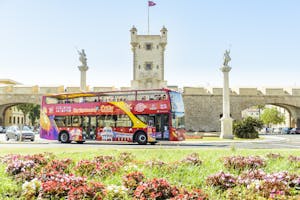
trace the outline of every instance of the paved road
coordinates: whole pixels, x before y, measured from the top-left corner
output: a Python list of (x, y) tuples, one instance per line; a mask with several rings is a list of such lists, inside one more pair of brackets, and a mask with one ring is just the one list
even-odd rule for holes
[(83, 144), (72, 143), (70, 144), (62, 144), (57, 141), (52, 141), (40, 139), (37, 134), (35, 142), (26, 141), (24, 142), (20, 142), (12, 140), (7, 142), (5, 139), (4, 134), (0, 134), (0, 148), (14, 148), (18, 147), (31, 148), (57, 148), (66, 147), (75, 148), (79, 147), (98, 148), (144, 148), (142, 149), (149, 148), (149, 149), (156, 148), (181, 148), (179, 149), (188, 148), (232, 148), (232, 147), (244, 149), (300, 149), (300, 135), (263, 135), (264, 139), (253, 141), (228, 140), (220, 141), (200, 141), (202, 140), (195, 141), (173, 142), (161, 142), (155, 145), (141, 145), (129, 143), (120, 143), (102, 142), (88, 141)]

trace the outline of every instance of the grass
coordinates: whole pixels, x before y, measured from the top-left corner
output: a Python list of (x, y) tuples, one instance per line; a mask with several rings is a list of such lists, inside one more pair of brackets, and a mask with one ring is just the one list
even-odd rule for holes
[[(181, 186), (188, 188), (193, 188), (198, 187), (203, 189), (210, 197), (210, 199), (223, 199), (222, 194), (218, 193), (212, 188), (205, 185), (205, 180), (208, 176), (216, 173), (220, 171), (228, 171), (224, 166), (220, 159), (225, 156), (244, 155), (242, 156), (256, 155), (265, 156), (269, 153), (279, 153), (285, 158), (283, 159), (271, 160), (267, 161), (267, 166), (262, 169), (268, 173), (283, 171), (293, 172), (300, 175), (300, 169), (290, 164), (287, 160), (288, 155), (300, 156), (300, 150), (246, 150), (233, 148), (227, 149), (153, 149), (113, 149), (115, 150), (98, 148), (89, 149), (81, 147), (78, 148), (61, 148), (57, 149), (47, 148), (36, 149), (20, 148), (7, 148), (1, 149), (0, 156), (11, 154), (33, 154), (47, 152), (52, 152), (59, 158), (70, 158), (76, 162), (83, 159), (92, 159), (96, 156), (103, 155), (111, 155), (116, 156), (123, 152), (129, 152), (133, 154), (135, 158), (139, 162), (129, 165), (129, 170), (136, 164), (137, 170), (142, 171), (148, 179), (156, 177), (167, 179), (172, 185)], [(193, 152), (198, 153), (203, 163), (201, 166), (187, 165), (181, 165), (173, 171), (171, 171), (166, 167), (155, 167), (151, 168), (139, 163), (141, 163), (151, 160), (160, 160), (169, 163), (181, 160)], [(0, 199), (6, 199), (1, 194), (7, 194), (20, 193), (21, 187), (20, 185), (16, 185), (12, 179), (5, 174), (5, 165), (1, 163), (0, 165)], [(122, 177), (129, 171), (124, 168), (122, 168), (115, 174), (107, 178), (99, 180), (106, 185), (122, 185)], [(229, 171), (234, 174), (238, 174), (234, 171)]]

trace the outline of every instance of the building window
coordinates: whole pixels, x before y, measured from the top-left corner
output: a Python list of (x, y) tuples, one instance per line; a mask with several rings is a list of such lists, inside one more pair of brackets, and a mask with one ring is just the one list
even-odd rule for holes
[(141, 69), (141, 66), (139, 64), (138, 68)]
[(158, 68), (156, 69), (159, 69), (159, 65), (155, 66)]
[(25, 118), (21, 117), (21, 124), (24, 124), (24, 119)]
[(152, 70), (152, 62), (146, 62), (145, 65), (145, 70)]
[(146, 50), (151, 50), (152, 48), (152, 44), (150, 43), (146, 43)]
[(17, 123), (16, 122), (16, 119), (14, 115), (13, 120), (13, 124)]
[(20, 122), (20, 118), (18, 116), (17, 118), (17, 124), (21, 123)]
[(157, 49), (159, 49), (159, 45), (157, 45)]
[(10, 115), (9, 120), (9, 124), (13, 123), (12, 122), (12, 117)]

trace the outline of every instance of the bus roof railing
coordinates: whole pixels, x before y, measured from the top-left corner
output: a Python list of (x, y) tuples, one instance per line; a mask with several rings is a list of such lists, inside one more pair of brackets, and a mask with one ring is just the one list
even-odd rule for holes
[(153, 89), (135, 90), (126, 90), (112, 91), (94, 92), (72, 92), (68, 93), (68, 92), (56, 94), (51, 94), (43, 95), (47, 97), (52, 97), (60, 100), (77, 98), (84, 97), (94, 97), (112, 95), (110, 94), (116, 93), (114, 94), (122, 93), (124, 94), (132, 92), (139, 92), (164, 91), (174, 91), (174, 90), (167, 88), (164, 88), (160, 89)]

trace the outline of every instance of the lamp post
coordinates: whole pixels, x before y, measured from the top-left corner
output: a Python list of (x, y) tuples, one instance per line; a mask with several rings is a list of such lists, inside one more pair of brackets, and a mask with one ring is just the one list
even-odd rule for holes
[(224, 54), (224, 61), (222, 66), (220, 69), (223, 73), (223, 115), (221, 119), (220, 118), (221, 124), (221, 131), (220, 138), (225, 139), (233, 139), (233, 133), (232, 124), (233, 120), (230, 116), (230, 104), (229, 85), (229, 73), (231, 69), (231, 68), (228, 64), (231, 59), (229, 55), (230, 51), (231, 50), (226, 50)]

